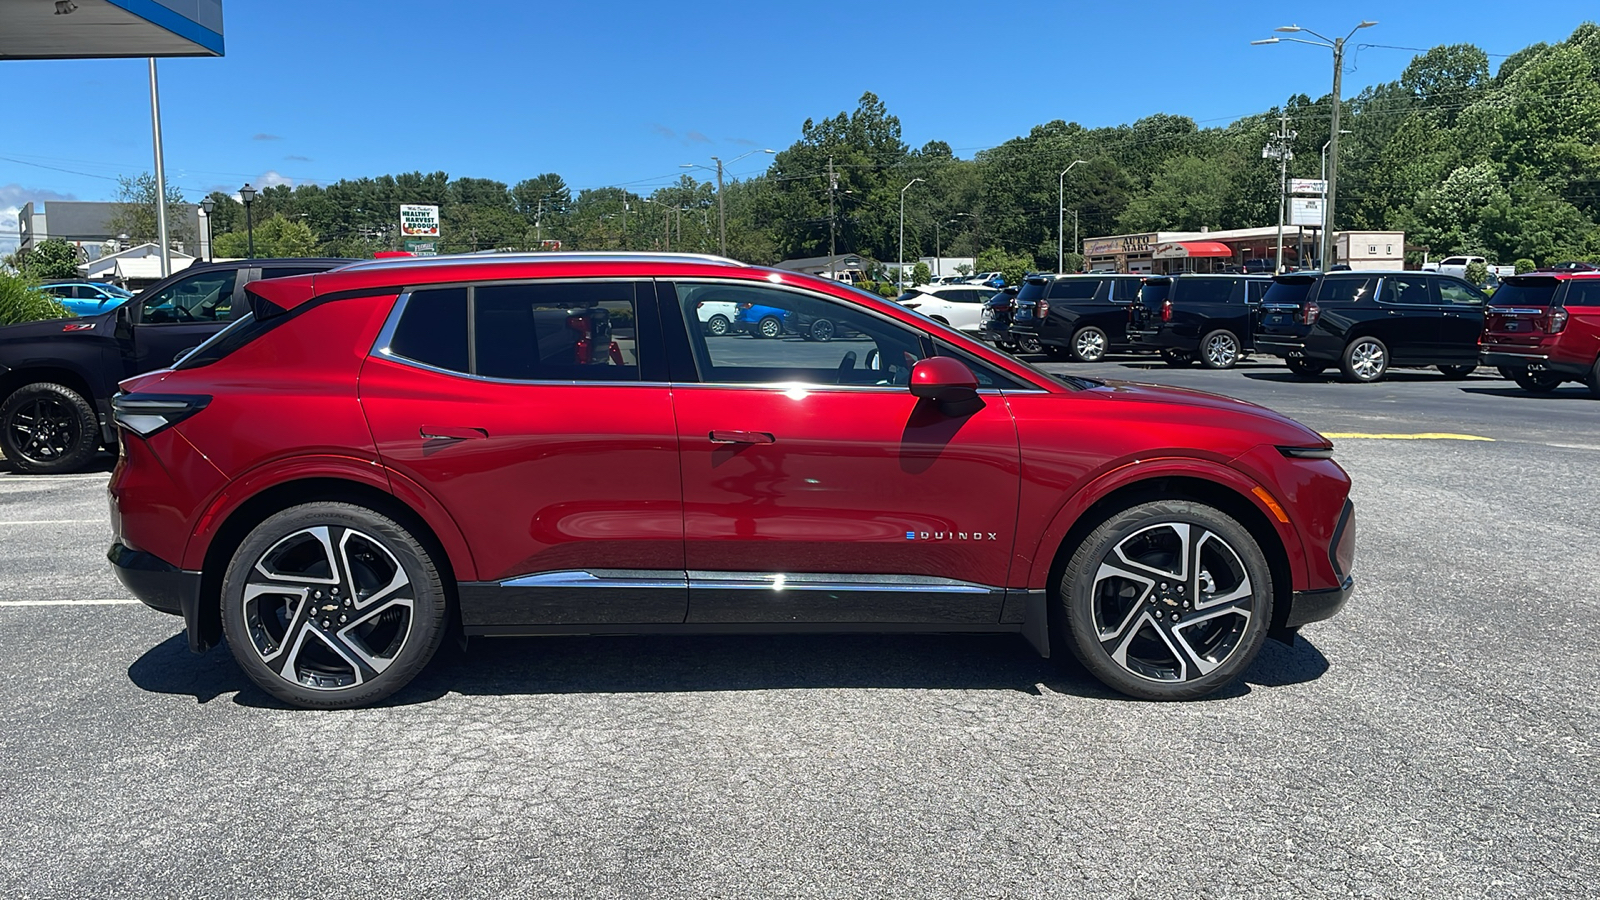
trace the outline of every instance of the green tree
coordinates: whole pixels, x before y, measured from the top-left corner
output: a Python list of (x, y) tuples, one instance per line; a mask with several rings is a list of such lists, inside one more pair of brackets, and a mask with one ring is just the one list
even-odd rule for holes
[(74, 278), (78, 276), (79, 253), (76, 247), (63, 239), (53, 238), (44, 241), (19, 257), (19, 267), (21, 272), (31, 278), (42, 281)]
[[(134, 177), (119, 176), (116, 197), (117, 205), (108, 223), (109, 230), (114, 234), (127, 234), (129, 242), (135, 244), (158, 241), (157, 201), (158, 193), (154, 176), (146, 172)], [(191, 241), (193, 237), (181, 190), (169, 183), (166, 188), (168, 238), (174, 243)]]
[(931, 270), (927, 263), (918, 261), (912, 270), (911, 280), (913, 287), (918, 287), (929, 283), (932, 275)]
[[(319, 242), (309, 226), (302, 221), (276, 216), (254, 225), (255, 256), (259, 258), (287, 258), (313, 256), (318, 254)], [(221, 258), (244, 258), (249, 255), (248, 234), (239, 232), (231, 232), (215, 236), (214, 255)]]
[(1024, 253), (1013, 253), (997, 247), (991, 247), (980, 252), (976, 258), (978, 270), (985, 272), (999, 271), (1007, 284), (1020, 284), (1027, 273), (1036, 269), (1036, 262), (1031, 255)]

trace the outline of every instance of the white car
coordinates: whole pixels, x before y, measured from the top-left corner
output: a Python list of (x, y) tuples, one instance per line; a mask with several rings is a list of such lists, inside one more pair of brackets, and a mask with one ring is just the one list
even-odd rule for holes
[(962, 331), (975, 333), (979, 330), (984, 301), (996, 293), (995, 289), (972, 284), (926, 285), (909, 291), (896, 300), (904, 306)]
[(738, 320), (738, 303), (730, 301), (713, 301), (697, 302), (697, 314), (703, 330), (707, 335), (720, 336), (728, 334), (733, 323)]

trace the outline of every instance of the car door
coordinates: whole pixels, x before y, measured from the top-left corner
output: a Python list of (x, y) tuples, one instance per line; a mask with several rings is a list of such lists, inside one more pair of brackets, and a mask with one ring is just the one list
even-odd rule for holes
[(1017, 505), (1019, 453), (1011, 415), (993, 373), (979, 373), (993, 385), (980, 408), (952, 416), (908, 393), (910, 367), (935, 351), (927, 334), (852, 304), (806, 292), (761, 285), (762, 303), (801, 315), (833, 317), (850, 337), (822, 345), (789, 338), (778, 341), (707, 341), (691, 327), (697, 295), (719, 289), (712, 281), (673, 284), (686, 357), (674, 375), (684, 503), (685, 551), (690, 583), (689, 621), (700, 623), (997, 623), (1009, 570)]
[(211, 268), (182, 277), (163, 288), (141, 294), (133, 304), (131, 352), (125, 353), (127, 375), (170, 367), (178, 355), (198, 345), (227, 325), (236, 309), (243, 307), (242, 288), (247, 279), (245, 269), (230, 268)]
[(1437, 359), (1440, 364), (1468, 365), (1478, 363), (1479, 340), (1483, 332), (1487, 296), (1463, 281), (1452, 278), (1436, 278), (1435, 283), (1438, 302), (1441, 312), (1441, 328)]
[(1444, 309), (1439, 306), (1435, 286), (1436, 279), (1418, 273), (1382, 276), (1378, 299), (1384, 316), (1374, 329), (1374, 335), (1386, 343), (1394, 364), (1434, 364), (1443, 352), (1443, 337), (1445, 330)]
[(477, 568), (477, 580), (462, 586), (464, 625), (493, 629), (535, 625), (682, 623), (687, 605), (677, 441), (651, 282), (631, 280), (577, 280), (460, 286), (412, 291), (399, 299), (360, 375), (360, 397), (381, 459), (398, 477), (431, 493), (461, 530)]

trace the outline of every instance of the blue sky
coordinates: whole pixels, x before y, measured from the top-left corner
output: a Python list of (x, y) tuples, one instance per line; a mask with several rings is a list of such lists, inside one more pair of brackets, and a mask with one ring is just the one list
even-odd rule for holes
[[(1292, 93), (1325, 94), (1331, 85), (1329, 52), (1301, 45), (1248, 46), (1282, 23), (1342, 34), (1363, 17), (1381, 21), (1354, 42), (1416, 48), (1470, 41), (1492, 54), (1508, 54), (1533, 42), (1562, 40), (1600, 8), (1591, 3), (1525, 0), (1511, 9), (1484, 1), (1351, 3), (1332, 14), (1313, 4), (1293, 14), (1281, 3), (898, 2), (825, 4), (579, 2), (573, 3), (280, 0), (272, 3), (225, 0), (226, 57), (160, 62), (168, 178), (194, 200), (210, 189), (315, 182), (422, 169), (507, 181), (555, 170), (575, 188), (625, 184), (643, 192), (678, 177), (680, 164), (793, 143), (804, 120), (852, 110), (863, 91), (874, 91), (901, 120), (908, 144), (944, 139), (964, 158), (1057, 118), (1099, 127), (1165, 111), (1215, 126), (1272, 106)], [(0, 62), (8, 101), (0, 141), (0, 250), (15, 236), (14, 207), (29, 199), (111, 199), (117, 178), (153, 168), (144, 60)], [(1396, 77), (1414, 53), (1366, 46), (1348, 58), (1344, 93)], [(730, 168), (738, 176), (759, 173), (768, 159), (759, 153)]]

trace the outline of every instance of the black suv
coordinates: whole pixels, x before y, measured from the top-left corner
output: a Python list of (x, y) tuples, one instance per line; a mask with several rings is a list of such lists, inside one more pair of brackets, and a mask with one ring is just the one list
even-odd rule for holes
[(1463, 280), (1431, 272), (1309, 272), (1278, 275), (1263, 299), (1255, 340), (1257, 351), (1283, 357), (1293, 373), (1304, 376), (1316, 375), (1337, 364), (1347, 379), (1358, 382), (1379, 382), (1390, 368), (1435, 366), (1449, 378), (1465, 378), (1478, 366), (1478, 341), (1484, 325), (1486, 296)]
[(1029, 276), (1019, 288), (1011, 322), (1011, 340), (1020, 343), (1035, 339), (1051, 357), (1069, 356), (1080, 362), (1099, 361), (1109, 351), (1136, 349), (1125, 341), (1130, 307), (1136, 300), (1144, 277), (1137, 275), (1092, 274), (1086, 275)]
[(109, 402), (119, 382), (133, 375), (170, 366), (175, 358), (224, 328), (237, 310), (248, 309), (242, 287), (255, 280), (320, 272), (355, 262), (347, 259), (271, 259), (197, 264), (158, 282), (114, 310), (91, 316), (43, 321), (0, 328), (0, 451), (17, 471), (44, 474), (69, 472), (84, 468), (102, 446), (115, 445)]
[(1137, 302), (1129, 307), (1128, 340), (1134, 344), (1159, 351), (1169, 365), (1186, 366), (1197, 359), (1207, 368), (1230, 369), (1254, 348), (1255, 317), (1272, 279), (1261, 276), (1181, 274), (1146, 278)]

